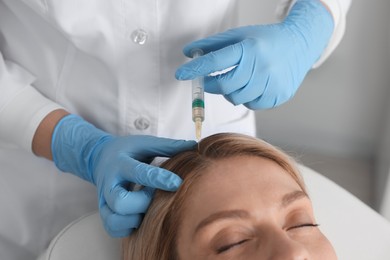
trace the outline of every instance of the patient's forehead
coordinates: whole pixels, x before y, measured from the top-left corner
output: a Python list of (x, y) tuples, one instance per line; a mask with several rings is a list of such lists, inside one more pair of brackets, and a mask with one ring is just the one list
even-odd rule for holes
[(277, 194), (282, 193), (287, 190), (302, 190), (297, 182), (292, 178), (290, 174), (275, 162), (265, 158), (253, 156), (237, 156), (218, 160), (212, 163), (205, 171), (201, 173), (201, 177), (192, 185), (191, 189), (193, 194), (187, 199), (194, 200), (206, 201), (209, 203), (218, 199), (223, 200), (224, 196), (239, 196), (243, 197), (252, 195), (267, 194)]

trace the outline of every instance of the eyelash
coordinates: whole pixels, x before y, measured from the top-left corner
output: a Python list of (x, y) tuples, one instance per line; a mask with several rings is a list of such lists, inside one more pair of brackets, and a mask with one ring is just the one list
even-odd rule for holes
[(306, 224), (302, 224), (290, 227), (291, 228), (287, 228), (287, 232), (288, 231), (292, 229), (307, 227), (318, 227), (319, 225), (320, 224), (312, 223), (304, 223)]
[[(217, 249), (217, 254), (220, 254), (227, 251), (232, 248), (239, 245), (244, 243), (248, 241), (249, 241), (249, 239), (245, 239), (238, 242), (223, 246)], [(306, 224), (302, 224), (294, 226), (293, 226), (287, 229), (288, 232), (290, 230), (293, 229), (307, 227), (318, 227), (319, 225), (320, 224), (312, 223), (304, 223)]]
[(243, 240), (242, 240), (238, 242), (231, 244), (223, 246), (218, 249), (217, 248), (217, 253), (220, 254), (227, 251), (232, 248), (239, 245), (244, 243), (248, 241), (250, 239), (245, 239)]

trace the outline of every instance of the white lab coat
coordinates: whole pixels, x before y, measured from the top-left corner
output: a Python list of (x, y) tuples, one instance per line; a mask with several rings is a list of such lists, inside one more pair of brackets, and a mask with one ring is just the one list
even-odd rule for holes
[[(176, 0), (154, 1), (150, 0), (118, 1), (99, 0), (91, 1), (69, 0), (0, 0), (0, 213), (0, 259), (33, 259), (45, 248), (52, 237), (72, 220), (96, 208), (95, 190), (92, 185), (69, 174), (60, 173), (50, 161), (34, 156), (31, 151), (32, 138), (39, 123), (51, 111), (60, 108), (79, 115), (99, 128), (116, 135), (141, 134), (173, 138), (194, 139), (194, 125), (191, 119), (191, 106), (190, 83), (175, 80), (174, 73), (177, 67), (187, 60), (182, 53), (183, 46), (190, 42), (235, 26), (236, 0)], [(204, 124), (204, 136), (217, 132), (232, 131), (255, 135), (254, 114), (242, 106), (235, 107), (218, 95), (206, 95), (206, 118)], [(327, 0), (333, 12), (338, 14), (333, 40), (324, 53), (323, 59), (334, 49), (342, 35), (346, 11), (349, 0)], [(284, 1), (284, 6), (288, 6), (291, 1)], [(282, 13), (286, 13), (289, 8), (282, 8)]]

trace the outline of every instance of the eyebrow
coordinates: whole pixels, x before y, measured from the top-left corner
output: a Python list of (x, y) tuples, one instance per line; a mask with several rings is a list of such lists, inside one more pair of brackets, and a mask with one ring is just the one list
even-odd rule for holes
[[(225, 219), (247, 219), (250, 217), (250, 213), (248, 211), (244, 210), (223, 210), (225, 211), (220, 211), (212, 214), (201, 221), (196, 227), (194, 233), (195, 234), (201, 229), (217, 221), (219, 221)], [(284, 195), (281, 200), (280, 204), (280, 208), (285, 208), (287, 207), (296, 201), (304, 198), (308, 198), (307, 194), (301, 190), (297, 190), (292, 192), (291, 192)]]
[(249, 212), (245, 210), (226, 210), (224, 211), (220, 211), (213, 214), (202, 220), (197, 226), (195, 230), (195, 234), (196, 233), (201, 229), (208, 225), (209, 225), (214, 222), (217, 221), (225, 219), (244, 219), (249, 218)]
[(304, 192), (301, 190), (297, 190), (290, 193), (285, 194), (282, 198), (281, 203), (281, 208), (285, 208), (287, 207), (294, 202), (301, 199), (305, 198), (309, 199), (308, 195)]

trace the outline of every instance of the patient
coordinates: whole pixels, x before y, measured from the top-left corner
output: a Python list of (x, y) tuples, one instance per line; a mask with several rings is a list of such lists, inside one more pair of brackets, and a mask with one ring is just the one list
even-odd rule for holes
[(302, 180), (293, 162), (286, 154), (261, 140), (239, 134), (223, 133), (204, 138), (199, 144), (199, 150), (184, 152), (164, 162), (161, 166), (174, 172), (183, 178), (183, 183), (177, 192), (156, 191), (154, 199), (139, 229), (123, 241), (123, 256), (125, 260), (141, 260), (160, 259), (164, 260), (221, 259), (337, 259), (332, 246), (319, 229), (313, 213), (313, 209)]

